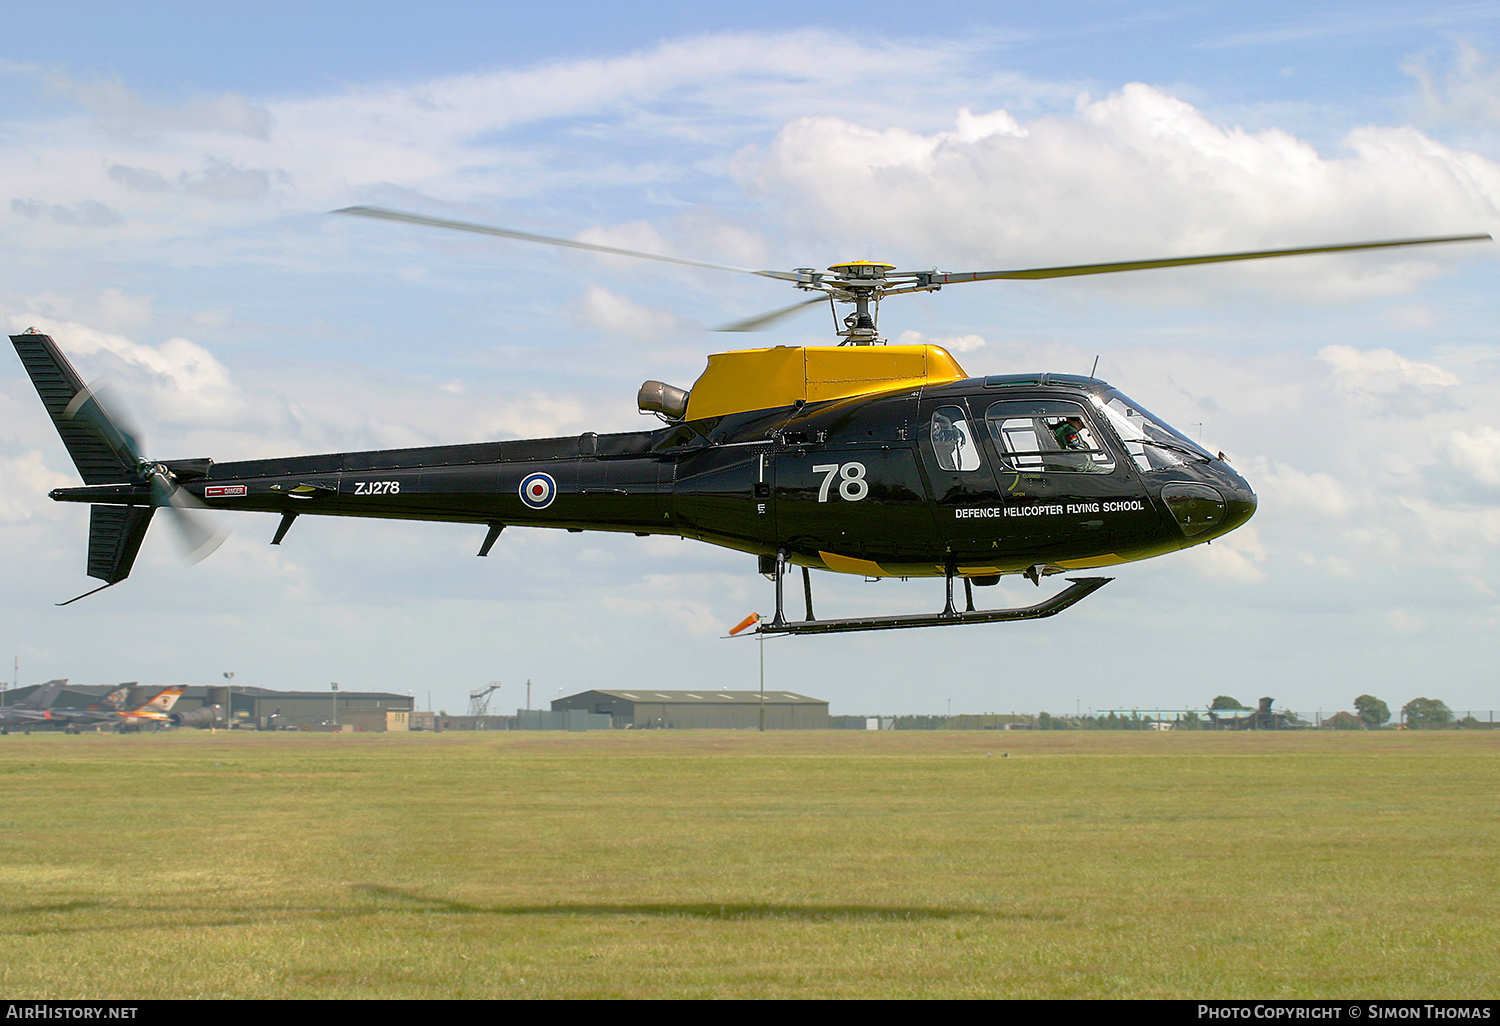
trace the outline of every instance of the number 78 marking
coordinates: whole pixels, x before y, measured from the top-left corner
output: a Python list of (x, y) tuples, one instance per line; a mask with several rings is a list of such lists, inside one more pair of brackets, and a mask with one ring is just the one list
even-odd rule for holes
[(868, 495), (869, 486), (865, 478), (866, 466), (858, 461), (841, 464), (814, 465), (813, 472), (824, 476), (819, 488), (818, 503), (829, 502), (829, 494), (835, 475), (840, 476), (839, 494), (845, 501), (860, 501)]

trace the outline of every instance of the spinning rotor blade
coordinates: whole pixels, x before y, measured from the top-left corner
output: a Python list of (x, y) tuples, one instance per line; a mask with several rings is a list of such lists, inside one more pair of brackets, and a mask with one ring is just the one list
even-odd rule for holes
[(207, 508), (189, 493), (183, 490), (169, 471), (159, 464), (153, 464), (142, 456), (139, 429), (121, 412), (122, 407), (107, 386), (96, 382), (82, 388), (64, 410), (64, 417), (84, 420), (130, 466), (139, 468), (149, 478), (152, 506), (167, 511), (184, 561), (190, 564), (197, 563), (217, 549), (231, 532), (226, 528), (212, 528), (189, 510)]
[(154, 504), (161, 506), (168, 515), (168, 522), (174, 524), (180, 554), (184, 562), (190, 565), (198, 563), (214, 552), (230, 534), (229, 528), (212, 528), (191, 510), (207, 509), (173, 481), (161, 486), (165, 492), (165, 502), (157, 501), (159, 483), (166, 475), (162, 474), (153, 476), (152, 491)]
[(94, 430), (100, 439), (120, 457), (127, 466), (135, 466), (141, 462), (140, 434), (128, 417), (121, 415), (120, 406), (109, 387), (96, 380), (78, 392), (64, 409), (63, 416), (68, 420), (81, 419)]
[(808, 306), (823, 302), (826, 298), (821, 295), (810, 299), (804, 300), (790, 306), (758, 315), (712, 329), (719, 332), (748, 332), (764, 330), (776, 322)]
[(797, 273), (766, 270), (755, 270), (642, 252), (560, 238), (528, 233), (468, 222), (438, 218), (375, 207), (355, 206), (332, 211), (336, 213), (415, 224), (585, 250), (611, 255), (632, 257), (695, 267), (750, 274), (784, 280), (798, 281)]
[(1372, 249), (1472, 241), (1491, 241), (1492, 237), (1486, 234), (1420, 238), (1337, 245), (1119, 262), (1045, 268), (976, 272), (940, 272), (930, 276), (935, 285), (997, 279), (1042, 279), (1190, 265)]

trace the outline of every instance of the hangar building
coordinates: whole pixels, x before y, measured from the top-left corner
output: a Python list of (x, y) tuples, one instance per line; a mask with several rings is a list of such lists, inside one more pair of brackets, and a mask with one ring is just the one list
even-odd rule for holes
[[(279, 691), (247, 686), (189, 686), (174, 706), (173, 712), (187, 713), (209, 704), (225, 705), (232, 697), (232, 711), (236, 727), (306, 729), (329, 726), (334, 720), (336, 702), (338, 724), (362, 731), (406, 731), (414, 703), (412, 696), (389, 693), (348, 691), (321, 691), (309, 692)], [(68, 685), (59, 693), (53, 708), (83, 708), (124, 685)], [(166, 685), (143, 686), (132, 683), (129, 704), (138, 704), (149, 700)], [(37, 688), (29, 685), (7, 690), (5, 704), (17, 704)]]
[[(577, 710), (610, 715), (615, 728), (732, 729), (757, 729), (760, 723), (761, 693), (756, 691), (699, 690), (690, 691), (629, 690), (591, 690), (553, 701), (551, 705), (554, 711)], [(767, 690), (765, 694), (765, 725), (767, 729), (827, 729), (829, 725), (829, 702), (790, 692)]]

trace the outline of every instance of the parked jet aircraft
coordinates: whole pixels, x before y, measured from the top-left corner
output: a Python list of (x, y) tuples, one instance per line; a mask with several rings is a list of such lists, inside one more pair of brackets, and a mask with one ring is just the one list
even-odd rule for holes
[(67, 721), (66, 732), (75, 733), (86, 727), (108, 727), (123, 733), (139, 731), (146, 725), (160, 727), (171, 723), (170, 711), (185, 690), (185, 686), (177, 685), (162, 689), (149, 701), (127, 708), (130, 692), (136, 683), (131, 682), (116, 689), (99, 702), (80, 710), (58, 710), (52, 714), (52, 719)]
[(65, 678), (44, 683), (23, 701), (13, 706), (0, 707), (0, 735), (8, 734), (11, 728), (16, 727), (27, 729), (33, 724), (52, 719), (50, 708), (67, 682)]

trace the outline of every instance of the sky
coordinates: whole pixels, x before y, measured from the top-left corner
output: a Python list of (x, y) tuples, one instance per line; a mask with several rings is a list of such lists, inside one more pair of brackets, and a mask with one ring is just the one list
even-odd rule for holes
[[(794, 301), (780, 282), (336, 216), (330, 210), (364, 203), (738, 266), (789, 268), (869, 257), (907, 267), (976, 270), (1500, 230), (1500, 4), (924, 4), (876, 2), (849, 11), (780, 3), (740, 5), (263, 4), (228, 12), (181, 4), (57, 4), (10, 12), (0, 61), (0, 321), (53, 334), (87, 380), (107, 380), (141, 426), (151, 457), (228, 459), (650, 428), (634, 405), (642, 379), (691, 386), (711, 352), (745, 344), (827, 344), (832, 336), (817, 310), (752, 338), (707, 329)], [(1500, 375), (1493, 243), (1050, 281), (981, 283), (886, 302), (880, 326), (892, 342), (944, 344), (971, 374), (1090, 370), (1233, 461), (1262, 501), (1251, 523), (1213, 545), (1117, 568), (1115, 583), (1061, 616), (1037, 622), (767, 641), (766, 685), (827, 698), (835, 715), (1203, 708), (1218, 694), (1328, 715), (1370, 692), (1395, 708), (1420, 695), (1462, 711), (1499, 709)], [(86, 590), (87, 509), (45, 497), (79, 481), (15, 356), (0, 361), (0, 667), (25, 682), (209, 684), (412, 692), (419, 706), (463, 711), (470, 691), (501, 681), (492, 710), (596, 688), (756, 688), (758, 643), (720, 636), (773, 595), (748, 556), (682, 540), (514, 529), (478, 560), (482, 527), (304, 518), (272, 549), (273, 515), (218, 513), (235, 533), (209, 560), (182, 566), (168, 532), (154, 526), (129, 581), (64, 609), (53, 605)], [(820, 572), (813, 583), (822, 616), (940, 609), (942, 581), (864, 581)], [(980, 594), (994, 605), (1035, 602), (1032, 585), (1007, 583)]]

